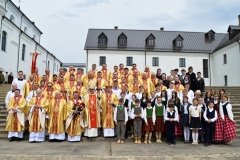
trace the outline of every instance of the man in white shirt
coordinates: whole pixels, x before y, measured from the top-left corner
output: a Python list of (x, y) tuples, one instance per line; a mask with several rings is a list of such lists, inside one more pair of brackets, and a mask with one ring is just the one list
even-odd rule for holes
[(124, 87), (124, 91), (126, 94), (126, 99), (130, 100), (129, 101), (129, 103), (132, 99), (132, 94), (133, 93), (129, 92), (129, 88), (128, 85), (125, 85)]
[[(15, 92), (14, 92), (16, 88), (17, 90), (17, 84), (14, 83), (10, 86), (12, 86), (12, 90), (8, 92), (6, 96), (5, 101), (6, 109), (8, 106), (9, 100), (15, 96)], [(19, 94), (22, 95), (22, 93)]]
[(36, 92), (39, 87), (37, 82), (36, 81), (33, 85), (33, 90), (29, 92), (26, 98), (27, 105), (30, 101), (31, 99), (32, 98), (36, 96)]
[(5, 76), (4, 74), (5, 80), (5, 84), (8, 84), (8, 72), (5, 72)]
[(118, 88), (118, 81), (114, 81), (113, 88), (112, 87), (112, 92), (117, 95), (118, 99), (122, 98), (121, 97), (120, 95), (122, 91), (120, 91), (122, 90)]
[(142, 94), (144, 91), (143, 85), (140, 85), (139, 88), (139, 92), (135, 94), (137, 99), (139, 99), (139, 101), (142, 97)]
[(17, 89), (19, 89), (21, 93), (23, 91), (25, 83), (28, 82), (24, 79), (23, 78), (23, 71), (19, 71), (18, 74), (18, 78), (15, 78), (12, 83), (13, 85), (14, 83), (17, 84)]

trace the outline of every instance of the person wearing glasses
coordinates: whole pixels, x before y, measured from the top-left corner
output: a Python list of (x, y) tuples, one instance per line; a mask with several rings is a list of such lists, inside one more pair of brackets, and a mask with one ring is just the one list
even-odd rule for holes
[(43, 92), (44, 97), (48, 99), (49, 102), (53, 99), (55, 98), (55, 91), (53, 87), (53, 83), (51, 82), (50, 81), (47, 85), (47, 87)]

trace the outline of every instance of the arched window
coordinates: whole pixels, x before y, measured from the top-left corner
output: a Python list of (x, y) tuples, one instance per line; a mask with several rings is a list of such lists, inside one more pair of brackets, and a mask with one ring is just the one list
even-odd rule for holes
[(27, 27), (24, 27), (24, 32), (27, 33)]
[(10, 21), (14, 23), (14, 19), (15, 20), (13, 15), (10, 16)]
[(34, 35), (33, 34), (33, 39), (36, 40), (36, 36)]
[(2, 51), (6, 51), (6, 46), (7, 34), (4, 30), (2, 33), (2, 40), (1, 49)]
[(25, 54), (26, 46), (24, 43), (22, 46), (22, 54), (21, 58), (24, 62), (25, 58)]

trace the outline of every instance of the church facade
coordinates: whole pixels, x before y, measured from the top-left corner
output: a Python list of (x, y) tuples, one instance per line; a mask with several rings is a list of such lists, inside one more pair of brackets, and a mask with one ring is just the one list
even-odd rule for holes
[(37, 27), (34, 22), (31, 21), (12, 1), (6, 0), (0, 0), (0, 13), (1, 19), (0, 24), (0, 29), (1, 33), (0, 38), (0, 69), (8, 73), (12, 72), (15, 78), (18, 71), (24, 71), (24, 73), (27, 77), (31, 74), (32, 53), (36, 52), (39, 53), (37, 60), (37, 67), (39, 70), (39, 74), (41, 75), (45, 74), (45, 69), (49, 67), (51, 74), (57, 73), (61, 65), (61, 61), (58, 59), (40, 44), (41, 37), (42, 33)]
[[(91, 69), (91, 65), (94, 63), (98, 66), (98, 70), (101, 69), (101, 64), (106, 63), (109, 70), (113, 71), (113, 67), (122, 63), (131, 70), (133, 62), (137, 64), (137, 68), (143, 73), (145, 66), (149, 66), (152, 72), (156, 72), (158, 68), (161, 68), (162, 72), (170, 75), (170, 70), (178, 68), (180, 72), (182, 68), (187, 71), (189, 66), (192, 66), (194, 73), (201, 72), (207, 86), (240, 86), (240, 25), (238, 25), (230, 25), (227, 30), (227, 33), (216, 33), (212, 30), (204, 32), (193, 32), (171, 31), (166, 31), (162, 28), (159, 30), (135, 30), (119, 29), (116, 27), (113, 29), (89, 29), (85, 44), (85, 48), (87, 56), (87, 65), (86, 63), (87, 70)], [(239, 22), (240, 23), (240, 15), (238, 16)]]

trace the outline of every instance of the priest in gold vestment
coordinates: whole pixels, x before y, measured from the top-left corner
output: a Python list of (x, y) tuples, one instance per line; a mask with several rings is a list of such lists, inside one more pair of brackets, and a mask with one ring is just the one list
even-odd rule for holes
[(66, 128), (66, 132), (68, 135), (68, 141), (70, 142), (74, 142), (81, 141), (81, 136), (83, 132), (85, 127), (85, 123), (84, 116), (82, 116), (82, 113), (85, 108), (85, 104), (83, 102), (79, 97), (79, 93), (76, 91), (73, 92), (73, 97), (72, 99), (68, 101), (67, 106), (67, 111)]
[(99, 99), (100, 99), (95, 92), (96, 82), (91, 80), (88, 84), (88, 88), (89, 94), (88, 94), (84, 97), (85, 109), (83, 113), (84, 117), (85, 115), (86, 124), (87, 128), (86, 126), (84, 133), (84, 136), (89, 137), (97, 137), (98, 135), (98, 128), (102, 127), (101, 126), (100, 121), (100, 103)]
[(10, 142), (15, 140), (19, 141), (23, 138), (23, 134), (25, 123), (26, 102), (26, 100), (20, 95), (20, 91), (19, 89), (15, 89), (15, 96), (9, 100), (7, 111), (8, 115), (7, 117), (6, 126), (5, 130), (8, 131), (8, 138), (10, 138)]
[(35, 76), (31, 75), (30, 74), (29, 79), (24, 85), (23, 92), (24, 98), (26, 98), (28, 96), (29, 92), (33, 90), (34, 81), (34, 77)]
[(109, 85), (107, 85), (106, 88), (106, 92), (101, 95), (101, 99), (102, 115), (102, 124), (104, 137), (111, 137), (115, 136), (114, 127), (115, 129), (114, 122), (114, 116), (113, 118), (114, 112), (114, 106), (115, 108), (118, 104), (118, 96), (112, 92), (112, 87)]
[(61, 141), (65, 140), (65, 130), (64, 123), (66, 119), (67, 105), (66, 100), (61, 96), (61, 92), (60, 91), (56, 91), (55, 94), (55, 99), (52, 100), (49, 104), (49, 117), (50, 119), (48, 129), (49, 137), (49, 141), (53, 141), (56, 140)]
[(36, 96), (31, 99), (27, 106), (29, 107), (29, 113), (28, 117), (29, 123), (29, 142), (41, 142), (45, 141), (45, 130), (46, 126), (45, 125), (46, 118), (46, 114), (48, 114), (49, 108), (49, 103), (46, 97), (42, 94), (42, 90), (40, 89), (39, 88), (36, 92)]

